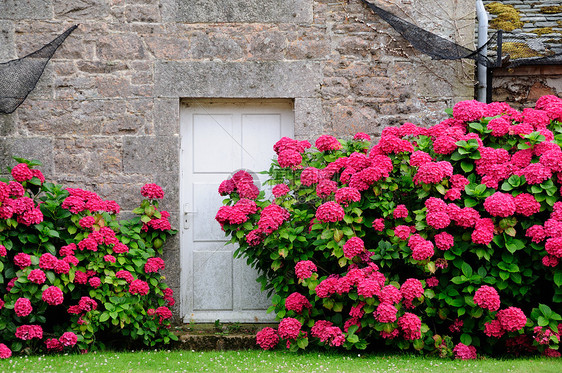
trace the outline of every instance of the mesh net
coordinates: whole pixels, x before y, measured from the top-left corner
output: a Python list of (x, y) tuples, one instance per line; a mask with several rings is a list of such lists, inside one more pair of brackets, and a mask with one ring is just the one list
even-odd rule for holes
[(21, 105), (30, 92), (34, 89), (48, 62), (57, 49), (78, 25), (74, 25), (56, 38), (51, 42), (40, 49), (26, 56), (19, 59), (9, 61), (4, 63), (0, 63), (0, 114), (8, 114), (14, 112), (19, 105)]
[(472, 50), (446, 39), (438, 35), (425, 30), (365, 0), (361, 0), (374, 12), (398, 32), (415, 48), (425, 54), (430, 55), (433, 59), (444, 60), (472, 59), (488, 66), (495, 66), (496, 62), (481, 52), (487, 46), (495, 44), (497, 39), (497, 35), (493, 35), (485, 45), (476, 50)]
[(509, 32), (503, 32), (501, 39), (497, 44), (488, 49), (488, 55), (493, 58), (501, 54), (502, 67), (516, 67), (522, 65), (545, 65), (562, 64), (562, 35), (557, 33), (553, 34), (539, 35), (531, 33), (525, 33), (521, 32), (516, 34)]
[[(541, 35), (535, 33), (517, 32), (519, 33), (504, 32), (500, 30), (491, 35), (487, 43), (483, 46), (476, 50), (471, 50), (419, 27), (365, 0), (361, 0), (374, 12), (404, 37), (413, 47), (434, 59), (449, 60), (463, 59), (467, 58), (475, 60), (489, 67), (513, 67), (532, 64), (562, 64), (562, 34), (557, 32)], [(487, 53), (482, 52), (486, 46)]]

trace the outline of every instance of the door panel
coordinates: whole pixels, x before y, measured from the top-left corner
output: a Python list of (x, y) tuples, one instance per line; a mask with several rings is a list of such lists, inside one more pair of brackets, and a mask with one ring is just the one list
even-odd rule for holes
[[(181, 308), (185, 322), (214, 322), (217, 318), (224, 322), (268, 322), (274, 320), (274, 314), (265, 313), (271, 302), (260, 290), (260, 286), (255, 280), (257, 272), (246, 264), (246, 259), (233, 259), (234, 245), (226, 245), (225, 235), (214, 218), (223, 198), (218, 193), (219, 184), (241, 168), (256, 172), (268, 169), (274, 155), (273, 146), (282, 136), (293, 137), (294, 121), (292, 102), (279, 100), (260, 101), (256, 100), (241, 101), (223, 100), (190, 100), (182, 103), (181, 116), (181, 182), (180, 201), (183, 212), (183, 224), (180, 235), (181, 247)], [(265, 175), (259, 175), (261, 182), (265, 182)]]

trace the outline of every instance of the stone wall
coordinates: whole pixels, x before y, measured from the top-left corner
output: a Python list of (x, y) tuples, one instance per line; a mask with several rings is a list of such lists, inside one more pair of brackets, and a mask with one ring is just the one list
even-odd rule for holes
[[(295, 101), (295, 134), (300, 138), (312, 138), (325, 132), (345, 137), (361, 130), (377, 137), (385, 126), (411, 122), (428, 126), (443, 118), (442, 110), (460, 100), (474, 98), (473, 63), (434, 61), (412, 49), (406, 41), (358, 0), (76, 0), (6, 0), (0, 3), (0, 62), (24, 56), (45, 44), (72, 24), (80, 24), (53, 57), (38, 85), (21, 107), (12, 114), (0, 116), (0, 168), (10, 165), (12, 155), (42, 160), (46, 177), (71, 186), (89, 188), (105, 198), (115, 199), (127, 212), (139, 201), (138, 189), (148, 181), (163, 185), (167, 194), (164, 208), (172, 212), (176, 223), (179, 218), (179, 103), (181, 98), (209, 97), (264, 98), (289, 98)], [(385, 1), (397, 14), (422, 27), (473, 48), (474, 4), (472, 0)], [(175, 240), (166, 247), (167, 281), (179, 294), (179, 243)]]
[(537, 99), (545, 95), (554, 95), (560, 97), (562, 96), (562, 66), (558, 65), (542, 65), (538, 66), (520, 66), (512, 69), (506, 68), (494, 70), (492, 97), (493, 101), (504, 101), (510, 103), (514, 108), (521, 109), (528, 107), (534, 107)]

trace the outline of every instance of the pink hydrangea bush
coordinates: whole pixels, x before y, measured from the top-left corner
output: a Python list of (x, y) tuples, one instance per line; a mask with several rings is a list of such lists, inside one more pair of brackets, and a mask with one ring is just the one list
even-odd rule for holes
[[(518, 111), (503, 103), (458, 102), (449, 113), (451, 117), (426, 128), (409, 123), (383, 129), (379, 142), (371, 148), (368, 135), (362, 133), (347, 142), (324, 134), (314, 144), (283, 138), (274, 147), (279, 157), (270, 168), (271, 185), (276, 185), (273, 201), (253, 191), (251, 175), (241, 175), (221, 183), (220, 194), (227, 197), (216, 218), (231, 241), (240, 245), (235, 255), (244, 256), (264, 274), (258, 279), (273, 294), (271, 311), (275, 311), (281, 323), (278, 331), (267, 330), (260, 334), (258, 343), (269, 350), (276, 343), (294, 350), (312, 345), (362, 349), (385, 345), (470, 360), (482, 354), (513, 353), (542, 353), (553, 357), (560, 341), (562, 296), (562, 204), (560, 200), (562, 180), (562, 100), (551, 95), (538, 99), (536, 107)], [(245, 199), (251, 199), (253, 208), (245, 211), (238, 206)]]
[[(10, 170), (13, 180), (0, 180), (0, 285), (0, 341), (0, 358), (7, 358), (22, 350), (38, 352), (57, 352), (75, 350), (94, 350), (107, 343), (105, 335), (114, 340), (121, 338), (128, 343), (143, 343), (150, 346), (177, 338), (169, 330), (172, 313), (169, 308), (174, 304), (173, 291), (165, 284), (162, 272), (166, 265), (160, 257), (163, 243), (172, 232), (168, 219), (169, 213), (158, 209), (158, 200), (164, 197), (163, 189), (155, 184), (146, 184), (140, 193), (146, 198), (134, 212), (139, 216), (127, 220), (117, 221), (120, 206), (114, 201), (103, 200), (97, 193), (76, 188), (67, 188), (47, 182), (39, 170), (33, 168), (38, 162), (17, 159), (20, 163)], [(157, 312), (150, 316), (151, 309)]]

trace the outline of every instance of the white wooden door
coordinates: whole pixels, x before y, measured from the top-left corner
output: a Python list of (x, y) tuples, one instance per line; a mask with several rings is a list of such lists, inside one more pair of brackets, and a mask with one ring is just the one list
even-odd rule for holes
[(234, 245), (225, 246), (225, 235), (214, 218), (223, 198), (218, 193), (218, 185), (240, 168), (257, 172), (267, 170), (274, 155), (273, 144), (284, 136), (292, 137), (294, 132), (294, 116), (291, 102), (275, 100), (264, 101), (200, 100), (190, 100), (181, 103), (181, 161), (180, 200), (183, 216), (180, 238), (181, 242), (181, 308), (185, 322), (213, 322), (218, 319), (222, 322), (267, 322), (273, 320), (274, 315), (265, 313), (270, 304), (265, 294), (260, 291), (260, 286), (255, 280), (257, 276), (256, 271), (249, 267), (244, 259), (233, 259)]

